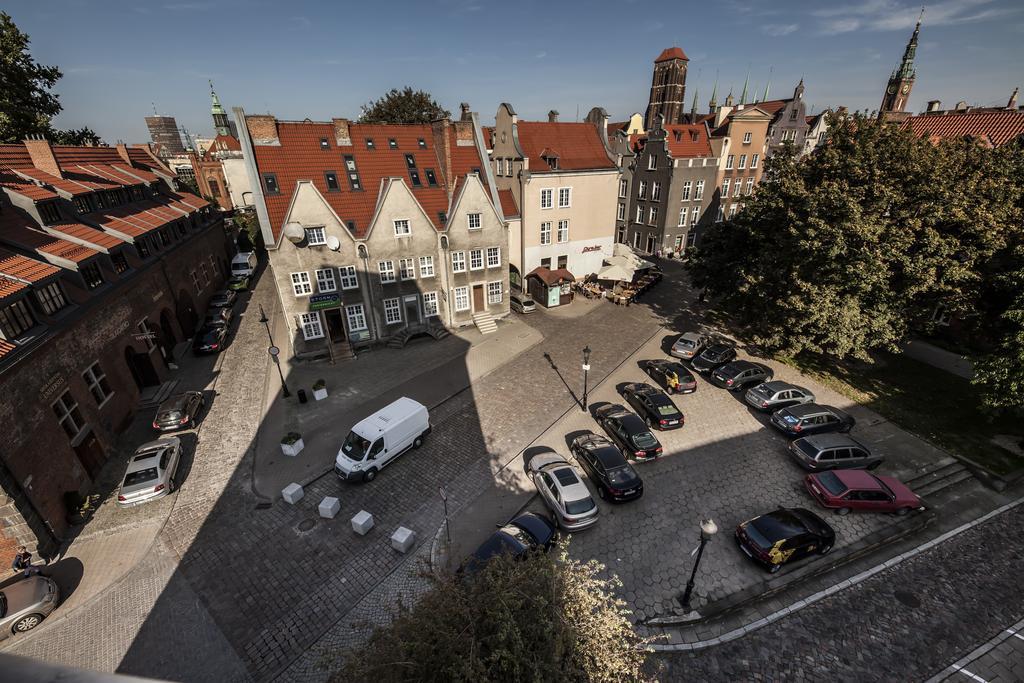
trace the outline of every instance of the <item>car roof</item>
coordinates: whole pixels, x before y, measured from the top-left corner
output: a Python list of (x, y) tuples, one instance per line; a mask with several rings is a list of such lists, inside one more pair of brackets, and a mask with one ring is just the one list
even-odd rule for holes
[(191, 393), (183, 393), (171, 397), (165, 400), (158, 408), (158, 412), (171, 411), (176, 410), (181, 411), (186, 405)]
[(680, 339), (691, 341), (699, 341), (703, 335), (695, 332), (686, 332), (681, 335)]
[(631, 412), (627, 411), (627, 414), (623, 415), (616, 414), (615, 417), (623, 427), (629, 432), (649, 431), (643, 419)]
[(524, 530), (539, 543), (546, 543), (551, 537), (555, 533), (555, 529), (550, 521), (545, 517), (536, 513), (530, 512), (526, 512), (513, 519), (510, 523)]
[(582, 499), (590, 496), (589, 491), (578, 475), (574, 467), (570, 465), (557, 466), (547, 471), (552, 477), (557, 487), (562, 494), (562, 498), (567, 501)]
[(724, 343), (716, 343), (712, 345), (705, 348), (704, 353), (717, 354), (733, 349), (732, 345)]
[(795, 417), (804, 417), (826, 413), (833, 413), (842, 416), (842, 413), (828, 406), (815, 403), (806, 403), (788, 407), (786, 410)]
[(863, 445), (847, 435), (835, 433), (827, 433), (823, 434), (816, 434), (802, 437), (804, 441), (819, 449), (837, 447), (848, 447), (855, 446), (863, 448)]
[(597, 409), (604, 417), (618, 417), (624, 414), (631, 414), (631, 412), (621, 404), (606, 404)]
[(631, 383), (626, 387), (636, 393), (651, 394), (657, 394), (662, 393), (661, 390), (647, 383)]
[(806, 531), (807, 527), (806, 523), (790, 509), (780, 508), (774, 511), (758, 516), (750, 522), (769, 542), (773, 543), (790, 538)]
[(802, 387), (780, 380), (773, 380), (763, 383), (763, 385), (772, 391), (775, 392), (783, 391), (793, 389), (802, 389)]
[(841, 469), (830, 471), (849, 489), (872, 490), (884, 490), (884, 485), (873, 475), (865, 470), (851, 469)]

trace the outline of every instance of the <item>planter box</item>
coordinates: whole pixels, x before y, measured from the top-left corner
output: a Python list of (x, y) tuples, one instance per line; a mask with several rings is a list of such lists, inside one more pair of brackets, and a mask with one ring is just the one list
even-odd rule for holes
[(304, 448), (304, 441), (300, 439), (293, 444), (280, 444), (282, 452), (287, 456), (293, 457), (298, 455)]
[(326, 388), (324, 389), (314, 389), (313, 392), (314, 399), (318, 401), (328, 398), (328, 393)]

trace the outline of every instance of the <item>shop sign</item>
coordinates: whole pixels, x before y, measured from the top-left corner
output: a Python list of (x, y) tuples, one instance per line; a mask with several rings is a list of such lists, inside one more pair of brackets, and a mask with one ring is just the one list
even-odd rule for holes
[(339, 293), (315, 294), (309, 298), (309, 311), (317, 311), (325, 309), (339, 307), (341, 302)]
[(360, 330), (358, 331), (350, 331), (348, 335), (348, 340), (351, 342), (356, 343), (370, 340), (370, 330)]
[(554, 307), (560, 305), (560, 301), (561, 289), (559, 286), (555, 286), (548, 289), (548, 301), (547, 303), (548, 307)]
[(598, 252), (602, 250), (602, 247), (599, 245), (594, 245), (588, 246), (582, 248), (582, 253)]
[(64, 386), (65, 382), (65, 378), (60, 374), (54, 374), (44, 385), (40, 392), (41, 398), (45, 400), (49, 398), (56, 393), (56, 391)]

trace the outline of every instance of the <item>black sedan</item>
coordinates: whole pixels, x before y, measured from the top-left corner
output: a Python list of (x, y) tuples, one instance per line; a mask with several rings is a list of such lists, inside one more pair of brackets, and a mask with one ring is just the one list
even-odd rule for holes
[(813, 553), (824, 555), (831, 550), (835, 542), (835, 532), (827, 523), (815, 514), (802, 508), (780, 508), (774, 511), (739, 524), (735, 532), (735, 538), (741, 550), (749, 557), (771, 573), (779, 571), (784, 563), (805, 557)]
[(546, 551), (554, 544), (556, 537), (556, 527), (546, 516), (528, 511), (502, 526), (483, 543), (477, 549), (460, 569), (460, 573), (474, 574), (482, 569), (492, 557), (505, 553), (510, 553), (517, 559), (536, 549)]
[(694, 370), (703, 374), (707, 374), (727, 363), (733, 361), (737, 355), (735, 348), (727, 344), (715, 344), (708, 347), (700, 354), (691, 361), (691, 365)]
[(651, 432), (643, 420), (620, 404), (606, 404), (597, 409), (595, 413), (596, 418), (614, 443), (619, 447), (627, 458), (634, 458), (638, 460), (646, 460), (653, 459), (661, 455), (663, 450), (661, 445), (657, 439)]
[(656, 387), (645, 383), (629, 383), (622, 388), (622, 395), (634, 409), (645, 421), (648, 427), (664, 431), (681, 428), (684, 423), (683, 413), (677, 408), (672, 400), (662, 391)]
[(806, 403), (781, 409), (774, 412), (770, 419), (770, 424), (784, 434), (791, 437), (801, 437), (815, 434), (832, 433), (848, 433), (856, 423), (855, 418), (840, 409), (825, 405), (821, 405), (814, 403)]
[(588, 433), (574, 439), (570, 447), (571, 452), (594, 484), (601, 498), (619, 502), (637, 499), (643, 494), (643, 483), (638, 473), (625, 459), (619, 449), (605, 437), (592, 433)]
[(197, 354), (208, 353), (216, 353), (221, 351), (225, 344), (228, 328), (223, 325), (214, 324), (210, 325), (204, 325), (196, 334), (193, 343), (193, 352)]
[(773, 370), (762, 364), (744, 360), (736, 360), (722, 366), (712, 372), (710, 378), (711, 382), (719, 386), (735, 392), (769, 381), (773, 378)]
[(202, 392), (196, 391), (188, 391), (169, 398), (160, 404), (152, 424), (153, 429), (163, 432), (193, 427), (197, 416), (205, 403)]
[(644, 369), (650, 377), (664, 387), (666, 392), (670, 394), (674, 393), (685, 394), (692, 393), (697, 390), (697, 383), (692, 373), (680, 363), (675, 361), (655, 359), (644, 362)]
[(204, 326), (213, 325), (229, 326), (233, 315), (233, 310), (230, 308), (210, 308), (206, 314), (204, 321)]
[(234, 305), (238, 297), (237, 292), (230, 290), (221, 290), (211, 296), (208, 305), (211, 308), (229, 308)]

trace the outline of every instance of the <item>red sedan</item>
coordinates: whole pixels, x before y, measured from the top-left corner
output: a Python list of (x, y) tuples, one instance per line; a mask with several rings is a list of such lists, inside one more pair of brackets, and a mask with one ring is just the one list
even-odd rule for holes
[(923, 509), (921, 499), (906, 486), (895, 478), (875, 475), (863, 470), (832, 470), (805, 475), (805, 485), (809, 493), (823, 507), (833, 509), (840, 515), (844, 515), (855, 509), (868, 511), (891, 512), (901, 515), (915, 509)]

